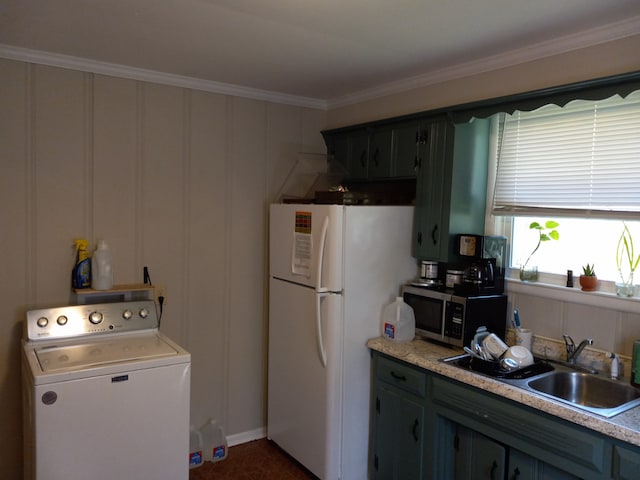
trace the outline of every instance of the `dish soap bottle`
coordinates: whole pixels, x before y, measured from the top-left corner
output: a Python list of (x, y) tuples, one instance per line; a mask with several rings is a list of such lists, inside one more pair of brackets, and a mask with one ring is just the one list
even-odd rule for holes
[(100, 240), (96, 249), (93, 255), (91, 264), (92, 274), (91, 287), (96, 290), (110, 290), (113, 286), (112, 256), (107, 244), (104, 240)]
[(75, 264), (72, 270), (72, 288), (77, 289), (89, 288), (91, 285), (91, 261), (87, 251), (88, 241), (84, 239), (77, 239), (74, 241), (75, 245)]
[(396, 297), (395, 301), (385, 306), (382, 313), (382, 333), (385, 338), (397, 342), (407, 342), (413, 340), (415, 333), (415, 318), (413, 308), (404, 302), (402, 297)]
[(632, 355), (631, 373), (630, 382), (635, 388), (640, 388), (640, 340), (635, 340), (633, 344)]

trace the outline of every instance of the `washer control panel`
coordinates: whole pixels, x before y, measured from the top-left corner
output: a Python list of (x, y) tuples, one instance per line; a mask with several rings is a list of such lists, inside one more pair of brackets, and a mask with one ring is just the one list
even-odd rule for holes
[(26, 327), (26, 339), (31, 341), (78, 337), (123, 332), (131, 332), (139, 330), (157, 329), (159, 326), (157, 313), (153, 300), (142, 300), (144, 301), (121, 302), (67, 306), (32, 310), (27, 312)]

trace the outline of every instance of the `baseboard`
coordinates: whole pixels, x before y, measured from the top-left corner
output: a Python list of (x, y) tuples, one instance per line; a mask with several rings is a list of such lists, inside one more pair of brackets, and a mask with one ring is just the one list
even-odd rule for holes
[(262, 428), (227, 436), (227, 442), (230, 447), (255, 440), (265, 438), (266, 436), (266, 427), (262, 427)]

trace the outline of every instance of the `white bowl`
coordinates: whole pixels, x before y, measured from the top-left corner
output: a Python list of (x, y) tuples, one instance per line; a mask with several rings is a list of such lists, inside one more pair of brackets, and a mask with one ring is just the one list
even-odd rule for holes
[(504, 353), (504, 358), (509, 358), (513, 360), (517, 363), (519, 367), (524, 367), (530, 365), (534, 363), (534, 359), (532, 353), (526, 347), (520, 346), (512, 346)]

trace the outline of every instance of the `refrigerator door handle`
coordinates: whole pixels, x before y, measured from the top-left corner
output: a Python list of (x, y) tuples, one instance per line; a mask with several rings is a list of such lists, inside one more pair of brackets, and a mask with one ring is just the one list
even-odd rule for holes
[(323, 263), (326, 240), (329, 224), (329, 218), (330, 217), (326, 216), (323, 221), (320, 239), (319, 251), (318, 258), (318, 262), (316, 270), (317, 274), (316, 283), (316, 293), (324, 293), (328, 291), (327, 288), (322, 286), (322, 275)]
[(327, 296), (329, 294), (325, 292), (318, 292), (316, 295), (316, 330), (318, 351), (323, 368), (326, 368), (327, 365), (326, 354), (323, 337), (322, 321), (321, 308), (321, 304), (322, 298)]
[(316, 270), (317, 274), (316, 283), (316, 331), (318, 350), (323, 368), (326, 368), (326, 350), (324, 345), (322, 324), (321, 305), (322, 298), (328, 295), (328, 289), (322, 286), (322, 272), (324, 253), (329, 224), (329, 218), (327, 215), (323, 221), (321, 232), (317, 267)]

